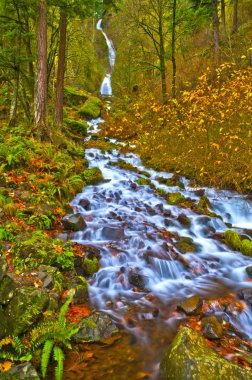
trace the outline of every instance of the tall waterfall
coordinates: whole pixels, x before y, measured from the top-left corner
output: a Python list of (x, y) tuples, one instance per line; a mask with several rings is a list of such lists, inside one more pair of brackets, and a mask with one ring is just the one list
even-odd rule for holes
[(111, 96), (112, 95), (111, 76), (111, 71), (113, 70), (115, 62), (115, 58), (116, 54), (115, 49), (112, 42), (105, 33), (102, 28), (102, 19), (100, 19), (97, 24), (97, 30), (101, 31), (106, 41), (108, 47), (109, 59), (110, 67), (111, 69), (109, 73), (106, 73), (105, 77), (101, 85), (100, 91), (101, 95), (107, 96)]

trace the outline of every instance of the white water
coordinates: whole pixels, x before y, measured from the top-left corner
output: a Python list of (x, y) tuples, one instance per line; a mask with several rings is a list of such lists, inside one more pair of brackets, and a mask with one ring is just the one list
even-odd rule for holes
[[(100, 19), (97, 24), (97, 30), (101, 31), (106, 41), (108, 49), (108, 54), (110, 66), (111, 71), (112, 71), (114, 67), (116, 54), (115, 49), (111, 40), (108, 38), (107, 34), (103, 31), (102, 24), (102, 20)], [(107, 73), (101, 85), (100, 91), (101, 95), (106, 96), (111, 96), (112, 94), (111, 77), (111, 73)]]

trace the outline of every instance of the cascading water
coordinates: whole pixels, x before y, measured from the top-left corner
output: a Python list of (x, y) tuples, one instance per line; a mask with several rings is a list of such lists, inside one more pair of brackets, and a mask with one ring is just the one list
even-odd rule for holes
[[(120, 154), (118, 149), (103, 152), (98, 149), (86, 149), (86, 156), (90, 168), (99, 167), (105, 180), (99, 185), (85, 187), (82, 193), (76, 195), (71, 204), (75, 212), (81, 213), (88, 227), (76, 233), (73, 240), (85, 246), (94, 247), (99, 254), (100, 269), (89, 281), (90, 300), (96, 308), (109, 314), (142, 342), (148, 347), (147, 342), (151, 342), (151, 354), (153, 367), (148, 367), (154, 379), (155, 367), (155, 360), (153, 352), (160, 350), (161, 337), (174, 334), (178, 325), (186, 316), (176, 311), (177, 305), (187, 297), (197, 294), (203, 299), (217, 299), (231, 293), (243, 299), (244, 307), (242, 311), (226, 308), (223, 312), (225, 318), (252, 340), (252, 332), (251, 325), (252, 283), (249, 277), (252, 272), (252, 259), (230, 249), (215, 237), (229, 228), (226, 223), (231, 223), (246, 237), (250, 238), (252, 223), (252, 202), (233, 192), (205, 188), (199, 192), (189, 186), (186, 180), (181, 178), (184, 188), (166, 186), (160, 178), (167, 179), (172, 177), (171, 173), (158, 172), (145, 168), (138, 156), (132, 153)], [(203, 191), (210, 201), (213, 216), (200, 215), (191, 208), (169, 205), (163, 197), (158, 194), (157, 188), (167, 193), (180, 191), (192, 204), (198, 204)], [(101, 28), (101, 19), (97, 25), (97, 29), (102, 31), (109, 47), (111, 69), (113, 68), (115, 56), (113, 45)], [(110, 73), (106, 75), (101, 88), (101, 95), (111, 95)], [(90, 121), (93, 133), (99, 130), (100, 119)], [(189, 252), (183, 253), (181, 241), (190, 246)], [(91, 206), (87, 209), (82, 206), (82, 199), (88, 199)], [(146, 185), (141, 185), (140, 178), (145, 180)], [(109, 141), (118, 144), (114, 139)]]
[[(102, 27), (102, 19), (100, 19), (97, 24), (97, 30), (101, 31), (106, 41), (108, 49), (108, 53), (110, 66), (110, 70), (112, 71), (114, 67), (116, 54), (115, 51), (112, 41), (111, 41), (103, 30)], [(111, 77), (111, 73), (106, 73), (105, 77), (102, 83), (100, 90), (101, 95), (106, 96), (111, 96), (112, 94)]]

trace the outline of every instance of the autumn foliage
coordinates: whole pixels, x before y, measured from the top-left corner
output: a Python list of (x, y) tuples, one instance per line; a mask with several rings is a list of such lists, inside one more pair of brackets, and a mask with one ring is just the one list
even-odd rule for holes
[(171, 99), (166, 107), (156, 103), (150, 94), (141, 96), (129, 107), (123, 117), (111, 114), (110, 119), (106, 124), (103, 133), (110, 136), (129, 139), (137, 146), (137, 150), (145, 161), (154, 168), (184, 174), (202, 184), (213, 185), (217, 187), (227, 187), (242, 191), (249, 190), (252, 179), (252, 169), (250, 164), (251, 146), (252, 95), (251, 91), (252, 69), (239, 70), (232, 64), (223, 64), (216, 71), (213, 78), (213, 73), (208, 69), (205, 74), (200, 77), (198, 86), (193, 91), (184, 91), (178, 99)]

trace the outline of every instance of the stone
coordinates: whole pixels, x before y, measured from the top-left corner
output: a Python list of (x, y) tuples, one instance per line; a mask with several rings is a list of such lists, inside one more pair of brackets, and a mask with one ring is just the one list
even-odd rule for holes
[(146, 284), (146, 280), (145, 276), (142, 275), (138, 273), (134, 273), (131, 269), (128, 274), (128, 279), (129, 283), (135, 287), (140, 288), (138, 289), (142, 290), (144, 289)]
[(9, 371), (2, 373), (0, 373), (0, 379), (3, 380), (38, 380), (40, 379), (35, 369), (31, 363), (30, 362), (26, 362), (21, 364), (13, 366)]
[(181, 237), (179, 241), (175, 244), (176, 248), (183, 254), (189, 252), (195, 252), (197, 251), (197, 247), (193, 242), (193, 240), (189, 237)]
[(169, 347), (166, 351), (160, 365), (161, 380), (201, 380), (205, 379), (210, 380), (252, 380), (252, 372), (241, 367), (224, 359), (205, 343), (204, 339), (196, 332), (188, 327), (183, 327), (177, 334)]
[(222, 325), (215, 316), (208, 316), (210, 317), (206, 317), (202, 318), (202, 330), (204, 337), (211, 340), (212, 339), (220, 339), (222, 336)]
[(14, 296), (6, 307), (4, 311), (4, 318), (6, 322), (4, 330), (1, 325), (0, 332), (0, 338), (7, 336), (14, 335), (18, 335), (27, 331), (36, 321), (42, 314), (43, 311), (45, 311), (49, 303), (49, 296), (47, 292), (43, 290), (32, 287), (26, 287), (15, 290), (17, 291)]
[(6, 274), (7, 273), (8, 265), (6, 260), (4, 256), (0, 256), (0, 282)]
[(80, 198), (79, 205), (87, 211), (91, 210), (91, 205), (90, 201), (86, 198), (82, 198), (81, 200)]
[(191, 221), (189, 217), (188, 217), (183, 213), (179, 214), (179, 215), (177, 219), (180, 223), (181, 224), (186, 227), (189, 227), (191, 225)]
[(112, 226), (105, 226), (107, 227), (103, 227), (102, 231), (102, 235), (106, 240), (110, 240), (117, 241), (121, 240), (125, 238), (124, 230), (122, 227)]
[(77, 214), (69, 214), (62, 218), (62, 222), (63, 226), (66, 230), (74, 231), (78, 231), (83, 230), (87, 227), (86, 223), (80, 213), (75, 213)]
[(198, 189), (193, 191), (195, 195), (200, 197), (204, 196), (205, 192), (205, 190), (203, 189)]
[(252, 266), (248, 266), (247, 268), (246, 266), (246, 272), (249, 278), (252, 278)]
[(118, 332), (118, 329), (109, 316), (104, 313), (97, 313), (85, 318), (78, 324), (80, 330), (72, 338), (77, 342), (93, 342), (108, 338), (114, 334)]
[(0, 304), (4, 305), (8, 304), (13, 297), (16, 289), (17, 288), (17, 284), (13, 281), (13, 279), (8, 276), (5, 276), (0, 283)]
[(83, 262), (82, 266), (85, 274), (89, 276), (94, 274), (95, 273), (99, 270), (99, 266), (98, 259), (95, 257), (94, 257), (91, 259), (89, 259), (85, 257), (83, 261)]
[(179, 192), (175, 192), (173, 193), (168, 193), (167, 196), (167, 203), (173, 205), (178, 205), (186, 201), (186, 198)]
[(190, 315), (196, 315), (200, 314), (202, 306), (202, 301), (198, 295), (194, 295), (186, 299), (178, 305), (178, 309), (182, 310), (185, 314)]

